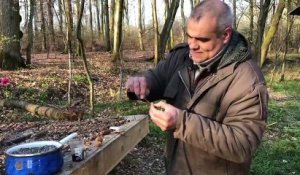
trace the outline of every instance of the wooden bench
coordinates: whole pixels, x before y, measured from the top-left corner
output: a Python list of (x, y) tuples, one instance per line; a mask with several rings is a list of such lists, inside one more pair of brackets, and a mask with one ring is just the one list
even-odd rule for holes
[(80, 162), (73, 162), (72, 160), (71, 153), (64, 156), (64, 164), (62, 172), (58, 175), (104, 175), (109, 173), (129, 152), (149, 133), (148, 119), (147, 115), (136, 115), (132, 116), (125, 116), (130, 122), (120, 126), (120, 131), (111, 134), (104, 137), (103, 144), (99, 147), (91, 146), (85, 153), (85, 159)]

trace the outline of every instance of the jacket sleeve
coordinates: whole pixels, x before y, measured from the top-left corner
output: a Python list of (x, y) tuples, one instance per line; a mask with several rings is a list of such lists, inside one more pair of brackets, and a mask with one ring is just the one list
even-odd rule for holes
[(187, 45), (185, 44), (180, 44), (177, 46), (168, 53), (165, 59), (160, 61), (158, 65), (153, 69), (151, 69), (145, 72), (144, 75), (146, 78), (147, 82), (150, 86), (150, 93), (147, 99), (151, 101), (157, 100), (162, 98), (167, 85), (170, 79), (177, 70), (178, 68), (184, 64), (186, 58), (184, 56), (187, 50)]
[(266, 86), (262, 84), (258, 84), (253, 87), (242, 97), (233, 102), (229, 107), (226, 113), (226, 115), (222, 123), (217, 122), (197, 114), (190, 113), (184, 110), (180, 113), (179, 119), (174, 133), (174, 137), (180, 139), (185, 142), (201, 149), (211, 154), (230, 161), (241, 163), (250, 160), (252, 155), (254, 154), (262, 138), (262, 136), (266, 126), (266, 121), (267, 101), (268, 97), (267, 93)]

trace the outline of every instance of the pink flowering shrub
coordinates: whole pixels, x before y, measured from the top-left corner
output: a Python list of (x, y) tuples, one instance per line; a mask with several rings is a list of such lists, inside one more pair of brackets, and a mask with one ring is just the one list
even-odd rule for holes
[(10, 80), (8, 78), (4, 77), (2, 78), (0, 78), (0, 86), (5, 86), (5, 87), (9, 85), (10, 84)]

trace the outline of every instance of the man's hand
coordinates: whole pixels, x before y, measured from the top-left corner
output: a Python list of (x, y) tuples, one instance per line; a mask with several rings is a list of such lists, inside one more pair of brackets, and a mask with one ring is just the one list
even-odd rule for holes
[(173, 106), (162, 101), (160, 102), (155, 104), (151, 103), (150, 109), (149, 112), (151, 119), (154, 123), (164, 131), (168, 130), (173, 129), (176, 127), (176, 122), (177, 124), (178, 116), (180, 111), (181, 110)]
[(144, 99), (148, 96), (150, 91), (149, 89), (149, 85), (148, 85), (145, 77), (141, 76), (137, 77), (131, 77), (127, 80), (126, 85), (127, 91), (130, 92), (134, 93), (139, 99)]

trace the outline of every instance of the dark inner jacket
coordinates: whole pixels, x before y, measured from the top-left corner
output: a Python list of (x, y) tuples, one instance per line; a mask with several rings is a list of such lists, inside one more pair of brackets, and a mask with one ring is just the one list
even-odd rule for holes
[(202, 69), (198, 81), (194, 80), (195, 66), (189, 56), (189, 49), (187, 44), (181, 44), (172, 49), (165, 60), (163, 60), (157, 65), (155, 69), (150, 70), (145, 73), (146, 80), (150, 86), (150, 93), (147, 98), (152, 101), (161, 99), (165, 99), (169, 103), (182, 110), (175, 129), (168, 132), (166, 150), (167, 174), (173, 174), (249, 174), (251, 158), (254, 154), (261, 140), (266, 125), (268, 93), (267, 92), (264, 78), (260, 70), (251, 56), (251, 50), (245, 38), (237, 32), (233, 32), (229, 43), (220, 55)]

